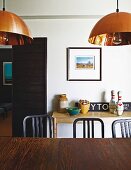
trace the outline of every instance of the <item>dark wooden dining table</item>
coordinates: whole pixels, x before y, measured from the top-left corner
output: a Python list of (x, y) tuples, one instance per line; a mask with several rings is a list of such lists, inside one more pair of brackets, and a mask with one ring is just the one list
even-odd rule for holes
[(131, 170), (131, 139), (83, 139), (77, 138), (79, 139), (67, 138), (51, 138), (53, 139), (45, 138), (22, 138), (4, 137), (0, 137), (0, 170)]

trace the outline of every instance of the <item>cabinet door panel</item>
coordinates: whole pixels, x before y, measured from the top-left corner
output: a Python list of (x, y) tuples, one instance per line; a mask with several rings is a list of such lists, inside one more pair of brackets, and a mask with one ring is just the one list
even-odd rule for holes
[[(35, 114), (46, 114), (47, 112), (47, 59), (47, 38), (36, 38), (35, 40), (34, 38), (34, 43), (30, 45), (20, 46), (14, 46), (13, 49), (13, 136), (23, 136), (22, 123), (25, 116)], [(46, 122), (45, 124), (45, 137), (46, 135)]]

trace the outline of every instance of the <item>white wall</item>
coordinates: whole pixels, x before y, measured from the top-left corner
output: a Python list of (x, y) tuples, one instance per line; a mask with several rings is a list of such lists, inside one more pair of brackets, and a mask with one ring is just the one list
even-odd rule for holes
[[(49, 1), (41, 0), (15, 0), (13, 1), (7, 1), (6, 4), (7, 8), (18, 15), (25, 16), (29, 16), (29, 19), (25, 19), (25, 21), (30, 28), (32, 33), (33, 37), (39, 36), (48, 38), (48, 56), (47, 60), (48, 76), (48, 110), (49, 112), (57, 109), (54, 100), (56, 95), (63, 93), (66, 93), (68, 98), (70, 102), (74, 100), (76, 101), (80, 99), (86, 99), (92, 102), (98, 102), (103, 101), (103, 92), (106, 92), (106, 100), (109, 101), (110, 97), (110, 91), (113, 89), (117, 91), (122, 89), (123, 93), (123, 101), (131, 101), (131, 75), (130, 77), (131, 69), (131, 46), (113, 47), (102, 47), (102, 81), (95, 82), (93, 81), (76, 81), (72, 82), (66, 80), (66, 47), (88, 47), (93, 46), (88, 43), (88, 37), (91, 30), (94, 25), (97, 21), (99, 15), (104, 15), (111, 12), (114, 12), (116, 8), (116, 2), (113, 0), (107, 1), (103, 0), (99, 0), (99, 5), (97, 0), (88, 1), (86, 0), (47, 0)], [(55, 17), (56, 19), (30, 19), (30, 17), (35, 15), (52, 15), (87, 15), (87, 19), (57, 19), (57, 16)], [(120, 11), (124, 11), (131, 12), (131, 0), (122, 1), (124, 0), (119, 0)], [(90, 15), (94, 15), (96, 19), (90, 19)], [(65, 125), (61, 127), (61, 133), (64, 129)], [(69, 131), (66, 133), (70, 133)]]
[(131, 101), (131, 77), (130, 75), (131, 69), (130, 65), (131, 61), (131, 49), (129, 46), (115, 47), (102, 47), (102, 81), (95, 82), (89, 81), (84, 82), (80, 81), (71, 82), (66, 80), (66, 47), (87, 47), (91, 46), (87, 41), (90, 29), (97, 20), (77, 20), (79, 19), (73, 20), (58, 20), (39, 20), (31, 21), (31, 20), (27, 22), (32, 29), (33, 27), (32, 32), (34, 36), (48, 36), (48, 111), (52, 111), (52, 103), (55, 96), (62, 93), (66, 93), (70, 103), (72, 100), (87, 99), (90, 101), (98, 102), (103, 100), (102, 95), (103, 91), (107, 94), (106, 98), (109, 102), (110, 92), (114, 88), (116, 91), (121, 90), (123, 91), (123, 101)]

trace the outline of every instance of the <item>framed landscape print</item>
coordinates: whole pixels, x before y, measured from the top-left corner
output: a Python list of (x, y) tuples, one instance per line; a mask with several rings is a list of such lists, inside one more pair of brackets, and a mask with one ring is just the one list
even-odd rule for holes
[(97, 47), (96, 48), (90, 47), (71, 47), (67, 48), (67, 80), (70, 81), (101, 81), (101, 67), (102, 63), (101, 62), (101, 50), (102, 52), (101, 48)]
[(3, 85), (12, 85), (12, 62), (3, 62)]

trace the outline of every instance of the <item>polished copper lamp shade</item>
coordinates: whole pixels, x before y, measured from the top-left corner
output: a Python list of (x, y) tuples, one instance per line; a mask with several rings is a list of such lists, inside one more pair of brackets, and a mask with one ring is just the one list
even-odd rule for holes
[(4, 10), (2, 11), (0, 11), (0, 45), (19, 45), (30, 44), (32, 41), (32, 37), (30, 32), (27, 26), (23, 20), (15, 14), (10, 12), (8, 12)]
[(88, 40), (91, 44), (102, 45), (108, 46), (125, 45), (130, 45), (131, 43), (131, 15), (130, 13), (122, 12), (116, 12), (114, 13), (108, 14), (98, 21), (94, 27), (91, 32)]
[(116, 12), (112, 13), (109, 14), (100, 19), (95, 25), (90, 34), (88, 39), (89, 43), (98, 45), (113, 46), (126, 45), (130, 45), (131, 43), (131, 13), (123, 12), (119, 12), (118, 5), (118, 0), (117, 1), (117, 7)]

